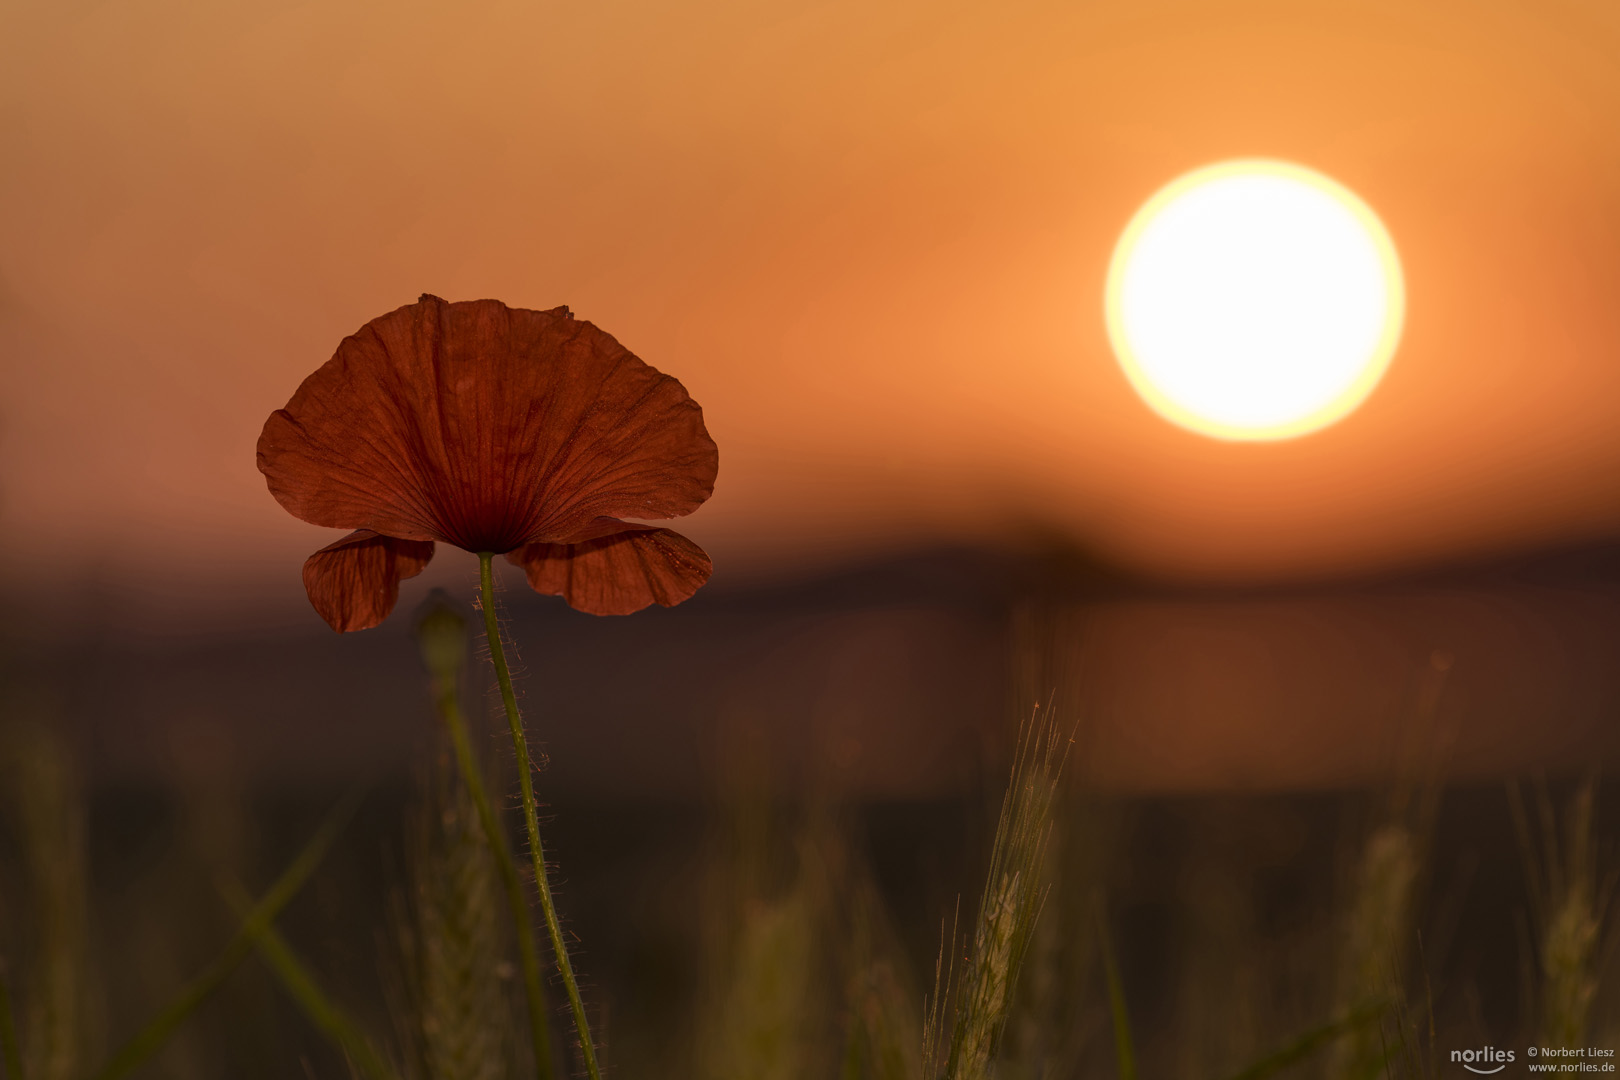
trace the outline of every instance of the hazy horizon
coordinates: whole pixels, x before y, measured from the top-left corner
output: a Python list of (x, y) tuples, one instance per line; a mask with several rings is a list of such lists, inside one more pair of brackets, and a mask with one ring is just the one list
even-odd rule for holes
[[(494, 4), (481, 19), (436, 7), (11, 4), (0, 18), (0, 338), (10, 375), (0, 401), (0, 543), (10, 580), (191, 579), (200, 593), (283, 579), (330, 536), (282, 512), (252, 465), (258, 428), (348, 332), (425, 291), (541, 308), (565, 302), (690, 388), (722, 450), (715, 498), (682, 526), (726, 567), (771, 569), (935, 542), (991, 543), (1043, 529), (1136, 571), (1190, 581), (1328, 575), (1620, 535), (1620, 431), (1609, 420), (1620, 372), (1608, 359), (1620, 329), (1620, 127), (1620, 78), (1603, 49), (1620, 46), (1620, 24), (1602, 5), (1232, 3), (1215, 9), (1163, 0), (1085, 8), (819, 4), (790, 14), (721, 3), (685, 12), (619, 5), (555, 11)], [(1145, 197), (1187, 168), (1244, 154), (1290, 158), (1329, 174), (1364, 197), (1389, 225), (1409, 279), (1408, 328), (1385, 381), (1360, 410), (1329, 430), (1284, 444), (1224, 444), (1169, 427), (1137, 401), (1108, 351), (1100, 309), (1110, 246)]]

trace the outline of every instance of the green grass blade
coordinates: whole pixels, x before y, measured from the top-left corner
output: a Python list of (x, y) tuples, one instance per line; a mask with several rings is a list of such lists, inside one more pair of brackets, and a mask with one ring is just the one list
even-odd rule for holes
[[(296, 1001), (312, 1024), (342, 1049), (361, 1072), (374, 1080), (399, 1080), (398, 1076), (356, 1024), (321, 990), (313, 975), (297, 956), (272, 924), (266, 922), (258, 926), (253, 943), (290, 996)], [(245, 921), (250, 917), (252, 898), (239, 883), (229, 880), (222, 887), (227, 899)]]
[(1329, 1045), (1341, 1035), (1357, 1030), (1379, 1020), (1388, 1004), (1380, 1001), (1367, 1004), (1339, 1018), (1306, 1032), (1294, 1041), (1233, 1075), (1228, 1080), (1261, 1080), (1305, 1059), (1318, 1050)]
[(144, 1028), (128, 1041), (94, 1076), (94, 1080), (112, 1080), (124, 1076), (161, 1049), (177, 1028), (216, 990), (252, 950), (258, 938), (307, 882), (357, 809), (364, 791), (356, 788), (337, 804), (301, 851), (259, 901), (246, 913), (238, 930), (214, 961), (188, 983)]
[(1114, 1037), (1119, 1080), (1137, 1080), (1136, 1058), (1122, 982), (1113, 951), (1102, 904), (1100, 899), (1097, 906), (1098, 937), (1108, 994)]

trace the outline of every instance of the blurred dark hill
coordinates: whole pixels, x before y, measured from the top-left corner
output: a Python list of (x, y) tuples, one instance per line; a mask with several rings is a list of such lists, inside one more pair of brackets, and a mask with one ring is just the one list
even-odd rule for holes
[[(697, 792), (727, 769), (768, 761), (782, 784), (830, 786), (873, 798), (931, 797), (963, 790), (999, 765), (1008, 725), (1038, 697), (1082, 723), (1077, 768), (1106, 787), (1163, 791), (1320, 789), (1364, 784), (1439, 746), (1454, 776), (1483, 778), (1538, 768), (1569, 770), (1606, 761), (1615, 747), (1620, 689), (1620, 542), (1377, 578), (1250, 588), (1181, 588), (1130, 579), (1062, 548), (1019, 554), (960, 549), (922, 551), (800, 580), (705, 589), (688, 604), (622, 619), (585, 617), (510, 580), (501, 600), (518, 651), (527, 718), (552, 760), (544, 785), (552, 795), (665, 798)], [(424, 591), (409, 583), (396, 614), (380, 629), (337, 637), (313, 616), (275, 630), (155, 635), (93, 629), (51, 638), (15, 617), (6, 647), (6, 691), (15, 707), (59, 714), (101, 782), (139, 782), (215, 758), (264, 783), (322, 782), (358, 772), (398, 773), (417, 761), (434, 723), (409, 628)]]

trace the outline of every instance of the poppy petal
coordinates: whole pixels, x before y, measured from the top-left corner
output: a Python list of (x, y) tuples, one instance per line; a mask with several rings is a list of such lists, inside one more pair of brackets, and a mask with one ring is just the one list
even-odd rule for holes
[(418, 575), (435, 551), (433, 543), (395, 538), (360, 529), (311, 555), (304, 565), (303, 579), (310, 601), (321, 617), (339, 633), (375, 627), (387, 617), (397, 601), (400, 581)]
[(542, 311), (512, 308), (492, 299), (453, 303), (428, 296), (372, 321), (341, 343), (332, 359), (305, 380), (286, 407), (270, 416), (258, 442), (258, 463), (274, 496), (292, 514), (316, 525), (366, 529), (413, 540), (441, 539), (471, 551), (507, 552), (529, 541), (560, 542), (600, 517), (669, 518), (691, 513), (712, 493), (718, 455), (698, 407), (678, 381), (653, 369), (588, 321), (575, 321), (565, 308)]
[(508, 560), (524, 568), (529, 585), (538, 593), (563, 596), (570, 606), (585, 613), (600, 615), (630, 614), (655, 603), (669, 608), (691, 597), (712, 573), (711, 559), (697, 544), (672, 530), (602, 518), (564, 541), (531, 543), (507, 555)]

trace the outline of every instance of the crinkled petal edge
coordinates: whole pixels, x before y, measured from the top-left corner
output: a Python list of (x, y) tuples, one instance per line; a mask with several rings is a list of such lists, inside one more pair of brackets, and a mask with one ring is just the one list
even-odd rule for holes
[(397, 602), (400, 582), (420, 573), (434, 554), (434, 544), (430, 541), (404, 540), (361, 529), (317, 551), (305, 561), (302, 580), (315, 611), (336, 631), (341, 633), (371, 628), (384, 621)]
[(560, 541), (529, 543), (507, 554), (508, 560), (524, 569), (530, 587), (544, 595), (561, 595), (571, 607), (591, 615), (618, 615), (634, 613), (655, 603), (668, 608), (689, 599), (710, 577), (713, 562), (697, 544), (670, 529), (624, 522), (613, 518), (598, 518), (587, 528)]

